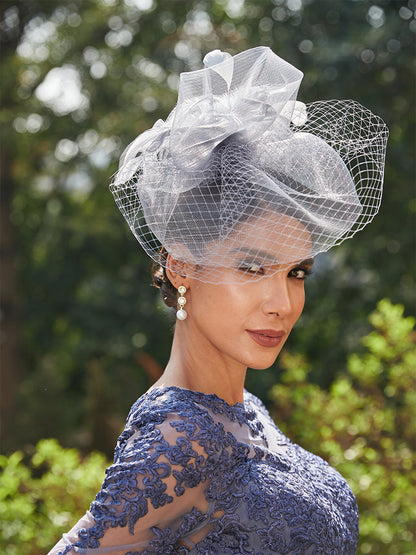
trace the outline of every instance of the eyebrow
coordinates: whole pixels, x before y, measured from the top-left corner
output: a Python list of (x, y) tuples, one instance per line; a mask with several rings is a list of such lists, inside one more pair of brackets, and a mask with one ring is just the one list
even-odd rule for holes
[[(276, 258), (269, 253), (265, 251), (259, 251), (259, 250), (246, 247), (242, 247), (231, 251), (234, 253), (240, 253), (249, 255), (255, 258), (260, 257), (264, 260), (272, 262), (278, 264)], [(299, 265), (310, 266), (314, 264), (314, 258), (309, 258), (304, 260), (303, 260), (298, 263)]]
[(265, 251), (261, 251), (247, 247), (241, 247), (232, 251), (233, 253), (242, 254), (246, 254), (251, 256), (255, 258), (260, 257), (265, 260), (272, 262), (277, 263), (277, 262), (274, 256), (273, 256), (269, 253)]
[(310, 259), (306, 259), (300, 262), (299, 261), (299, 265), (301, 265), (312, 266), (314, 263), (314, 259), (312, 258), (308, 258)]

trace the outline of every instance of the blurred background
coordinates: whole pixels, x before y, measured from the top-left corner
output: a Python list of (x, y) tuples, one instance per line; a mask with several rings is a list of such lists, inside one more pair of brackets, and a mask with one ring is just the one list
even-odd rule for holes
[(175, 104), (180, 72), (201, 68), (204, 54), (217, 48), (233, 53), (264, 44), (305, 73), (298, 99), (304, 101), (352, 97), (384, 119), (390, 130), (386, 164), (384, 201), (377, 219), (359, 235), (328, 254), (320, 255), (307, 286), (307, 304), (303, 315), (275, 366), (266, 372), (248, 371), (247, 388), (264, 400), (281, 428), (294, 440), (335, 464), (349, 481), (357, 497), (361, 513), (360, 553), (413, 553), (416, 539), (415, 454), (416, 423), (415, 286), (416, 246), (415, 219), (415, 70), (416, 0), (182, 0), (0, 0), (1, 74), (1, 390), (3, 487), (0, 491), (2, 530), (0, 545), (6, 554), (41, 553), (84, 512), (99, 485), (132, 402), (157, 379), (168, 359), (174, 318), (151, 286), (151, 265), (119, 213), (107, 188), (122, 151), (135, 136), (167, 116)]

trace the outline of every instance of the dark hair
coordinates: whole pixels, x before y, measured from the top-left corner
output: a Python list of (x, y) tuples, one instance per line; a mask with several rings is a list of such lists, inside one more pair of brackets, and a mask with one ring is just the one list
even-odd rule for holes
[(166, 261), (168, 254), (167, 250), (163, 247), (162, 247), (159, 255), (160, 263), (154, 263), (152, 269), (152, 277), (153, 285), (159, 289), (162, 298), (165, 304), (169, 307), (175, 307), (177, 302), (177, 290), (168, 278), (166, 270)]

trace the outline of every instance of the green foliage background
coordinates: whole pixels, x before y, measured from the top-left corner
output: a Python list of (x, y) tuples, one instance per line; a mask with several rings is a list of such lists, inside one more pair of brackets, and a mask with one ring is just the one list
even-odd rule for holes
[[(9, 454), (17, 450), (28, 453), (41, 438), (57, 438), (63, 447), (75, 446), (85, 454), (97, 448), (109, 457), (130, 405), (150, 385), (168, 359), (173, 321), (150, 286), (150, 264), (120, 217), (107, 187), (123, 147), (158, 118), (165, 118), (175, 103), (179, 72), (201, 67), (203, 55), (216, 47), (234, 53), (259, 44), (267, 46), (305, 72), (298, 99), (354, 98), (385, 119), (390, 129), (383, 208), (368, 229), (333, 252), (317, 257), (315, 274), (307, 285), (307, 307), (284, 352), (272, 369), (263, 373), (249, 372), (246, 385), (275, 411), (276, 419), (296, 441), (339, 466), (362, 501), (362, 553), (406, 553), (412, 514), (405, 489), (414, 487), (414, 459), (402, 453), (415, 450), (411, 424), (415, 366), (408, 358), (413, 337), (407, 321), (390, 304), (379, 307), (378, 317), (391, 322), (383, 332), (374, 320), (375, 330), (363, 347), (360, 339), (370, 331), (368, 316), (382, 297), (415, 312), (415, 198), (414, 131), (416, 0), (191, 0), (165, 2), (153, 0), (1, 0), (0, 5), (1, 66), (0, 71), (1, 242), (2, 374), (2, 451)], [(15, 454), (14, 463), (26, 482), (36, 466)], [(391, 335), (396, 328), (408, 347), (399, 346)], [(63, 462), (66, 454), (55, 444), (47, 444)], [(395, 343), (396, 354), (390, 357), (385, 341)], [(407, 361), (396, 365), (397, 357)]]

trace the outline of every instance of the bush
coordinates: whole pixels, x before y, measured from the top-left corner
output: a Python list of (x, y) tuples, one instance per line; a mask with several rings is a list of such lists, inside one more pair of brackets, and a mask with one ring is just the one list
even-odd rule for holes
[(416, 542), (416, 464), (415, 446), (416, 436), (416, 351), (414, 337), (415, 318), (403, 316), (403, 307), (384, 300), (378, 304), (377, 310), (369, 316), (374, 330), (362, 340), (366, 351), (349, 357), (346, 374), (336, 378), (328, 392), (307, 381), (310, 368), (303, 358), (296, 355), (282, 354), (283, 374), (281, 383), (272, 387), (273, 417), (287, 435), (307, 449), (321, 456), (338, 469), (348, 481), (356, 496), (360, 511), (360, 534), (359, 553), (396, 554), (414, 553)]
[(53, 439), (39, 441), (35, 451), (31, 456), (20, 451), (13, 453), (10, 457), (0, 456), (1, 481), (0, 486), (0, 524), (1, 528), (0, 551), (6, 555), (43, 555), (58, 541), (63, 533), (68, 531), (85, 512), (100, 487), (104, 477), (104, 471), (108, 463), (102, 454), (93, 453), (83, 459), (77, 450), (63, 448)]

